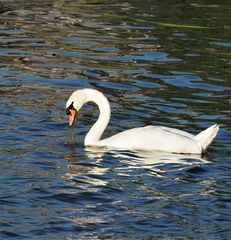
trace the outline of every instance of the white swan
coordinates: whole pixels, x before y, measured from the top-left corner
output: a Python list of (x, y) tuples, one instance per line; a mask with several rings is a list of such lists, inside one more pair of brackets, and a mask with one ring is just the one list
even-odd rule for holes
[(219, 129), (219, 125), (214, 125), (195, 136), (184, 131), (173, 128), (170, 128), (162, 126), (150, 126), (135, 128), (121, 132), (105, 139), (100, 139), (109, 122), (111, 113), (110, 105), (106, 97), (102, 93), (97, 90), (87, 88), (74, 91), (66, 103), (66, 111), (69, 116), (69, 126), (73, 125), (77, 113), (86, 102), (94, 102), (99, 108), (100, 113), (98, 119), (87, 134), (84, 143), (85, 146), (94, 146), (107, 147), (115, 149), (132, 150), (139, 150), (162, 151), (176, 153), (201, 154), (206, 151), (208, 147), (216, 136)]

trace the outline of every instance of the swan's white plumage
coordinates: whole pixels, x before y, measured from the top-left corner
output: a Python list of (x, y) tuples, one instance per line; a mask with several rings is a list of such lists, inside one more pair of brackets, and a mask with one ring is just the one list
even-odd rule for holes
[(150, 126), (135, 128), (121, 132), (105, 139), (100, 140), (101, 137), (110, 120), (110, 106), (106, 97), (99, 91), (92, 89), (82, 89), (74, 92), (67, 101), (66, 108), (68, 108), (73, 102), (73, 106), (78, 112), (84, 104), (91, 101), (98, 105), (100, 112), (99, 118), (89, 131), (84, 142), (85, 146), (99, 146), (120, 149), (132, 150), (132, 149), (170, 152), (175, 153), (187, 153), (200, 154), (206, 150), (215, 137), (219, 129), (219, 125), (214, 125), (195, 136), (184, 131), (173, 128), (170, 128), (162, 126)]
[(196, 153), (201, 152), (202, 148), (199, 144), (193, 140), (193, 135), (187, 133), (176, 129), (159, 126), (145, 126), (147, 127), (135, 128), (131, 129), (117, 134), (109, 138), (100, 141), (99, 144), (103, 146), (114, 147), (120, 149), (136, 149), (155, 150), (171, 152), (176, 153)]

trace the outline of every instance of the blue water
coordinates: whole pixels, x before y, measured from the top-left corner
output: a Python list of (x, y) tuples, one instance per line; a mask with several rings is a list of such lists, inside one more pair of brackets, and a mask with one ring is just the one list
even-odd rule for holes
[[(108, 2), (96, 1), (33, 1), (5, 0), (0, 2), (0, 188), (0, 239), (231, 239), (231, 158), (230, 143), (231, 136), (230, 115), (231, 111), (230, 62), (230, 46), (229, 5), (227, 1), (214, 2), (190, 1), (186, 3), (175, 1), (160, 2), (156, 1), (112, 1)], [(66, 100), (74, 90), (86, 87), (97, 88), (109, 98), (112, 110), (112, 118), (104, 136), (108, 136), (127, 129), (151, 124), (175, 127), (196, 134), (209, 126), (217, 123), (222, 128), (205, 156), (176, 155), (164, 153), (149, 154), (124, 151), (111, 151), (107, 152), (97, 149), (84, 149), (83, 143), (86, 133), (98, 116), (98, 109), (93, 105), (86, 106), (79, 113), (74, 133), (69, 129), (65, 109)]]

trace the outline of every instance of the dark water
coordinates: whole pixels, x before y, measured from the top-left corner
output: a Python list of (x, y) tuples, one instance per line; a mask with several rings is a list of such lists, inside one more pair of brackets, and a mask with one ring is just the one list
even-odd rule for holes
[[(230, 1), (224, 1), (40, 1), (29, 1), (5, 0), (0, 2), (0, 98), (0, 154), (0, 239), (231, 239), (231, 166), (230, 147), (231, 131), (230, 42)], [(202, 158), (184, 155), (154, 154), (149, 157), (130, 152), (93, 152), (83, 147), (84, 136), (97, 117), (98, 111), (93, 105), (86, 106), (80, 113), (76, 128), (76, 142), (71, 141), (65, 110), (65, 102), (73, 90), (84, 87), (98, 88), (109, 97), (112, 108), (112, 118), (107, 130), (105, 136), (133, 127), (155, 124), (180, 128), (195, 134), (215, 123), (220, 124), (221, 129), (215, 141), (211, 146), (207, 155)]]

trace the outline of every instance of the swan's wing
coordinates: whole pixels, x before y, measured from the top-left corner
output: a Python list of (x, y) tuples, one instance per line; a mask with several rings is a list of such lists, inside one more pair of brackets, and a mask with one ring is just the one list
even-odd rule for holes
[(177, 129), (173, 128), (166, 127), (162, 126), (155, 126), (157, 127), (153, 126), (148, 126), (148, 128), (157, 128), (155, 127), (159, 128), (158, 127), (162, 129), (163, 131), (173, 134), (186, 137), (190, 138), (194, 138), (195, 136), (189, 133), (182, 130)]
[(146, 126), (148, 127), (135, 128), (119, 133), (109, 138), (104, 139), (100, 141), (100, 146), (106, 146), (113, 147), (121, 149), (140, 149), (155, 150), (171, 152), (180, 153), (201, 153), (201, 147), (193, 139), (194, 135), (178, 129), (159, 126)]

